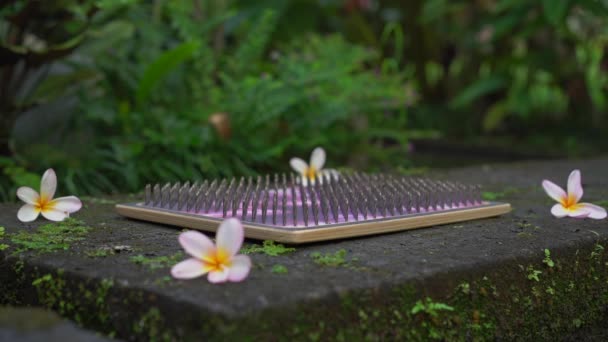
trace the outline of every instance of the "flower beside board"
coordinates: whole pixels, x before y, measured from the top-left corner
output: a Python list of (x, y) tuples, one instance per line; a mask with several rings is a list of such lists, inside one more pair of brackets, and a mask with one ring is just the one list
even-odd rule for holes
[(53, 221), (62, 221), (72, 213), (76, 212), (81, 209), (82, 203), (77, 197), (73, 196), (61, 197), (53, 199), (57, 186), (57, 178), (53, 169), (48, 169), (42, 176), (40, 188), (40, 193), (31, 188), (23, 186), (17, 189), (17, 197), (25, 203), (19, 210), (17, 214), (18, 219), (23, 222), (31, 222), (37, 219), (40, 214), (47, 219)]
[(605, 209), (599, 206), (589, 203), (580, 203), (583, 193), (581, 178), (581, 174), (579, 170), (573, 170), (568, 177), (567, 188), (567, 192), (559, 186), (548, 180), (543, 180), (542, 185), (547, 194), (558, 203), (551, 208), (551, 213), (558, 218), (566, 217), (599, 219), (603, 219), (607, 217), (607, 213)]

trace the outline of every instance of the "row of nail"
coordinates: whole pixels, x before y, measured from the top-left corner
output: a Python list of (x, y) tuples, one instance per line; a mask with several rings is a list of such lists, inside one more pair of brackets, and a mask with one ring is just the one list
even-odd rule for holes
[(259, 222), (275, 225), (314, 225), (363, 220), (372, 218), (398, 216), (423, 212), (473, 206), (481, 204), (481, 192), (478, 186), (419, 178), (381, 174), (352, 173), (337, 176), (329, 174), (303, 182), (301, 178), (292, 174), (270, 175), (236, 179), (225, 179), (212, 181), (158, 184), (146, 186), (144, 204), (147, 206), (199, 214), (221, 214), (221, 217), (238, 217), (244, 221)]

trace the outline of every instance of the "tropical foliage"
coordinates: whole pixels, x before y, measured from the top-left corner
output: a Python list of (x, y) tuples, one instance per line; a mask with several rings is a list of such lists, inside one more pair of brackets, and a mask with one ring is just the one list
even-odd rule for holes
[(505, 138), (540, 149), (550, 146), (575, 153), (587, 143), (600, 149), (605, 143), (602, 134), (608, 127), (607, 25), (608, 5), (604, 0), (559, 1), (489, 0), (468, 1), (332, 0), (316, 1), (294, 0), (182, 0), (178, 1), (98, 0), (6, 0), (0, 4), (0, 169), (0, 200), (12, 200), (18, 185), (36, 186), (40, 172), (53, 166), (67, 193), (84, 194), (138, 191), (147, 182), (288, 171), (291, 156), (307, 156), (315, 146), (324, 146), (335, 166), (344, 165), (366, 169), (408, 166), (409, 139), (439, 138), (458, 141)]

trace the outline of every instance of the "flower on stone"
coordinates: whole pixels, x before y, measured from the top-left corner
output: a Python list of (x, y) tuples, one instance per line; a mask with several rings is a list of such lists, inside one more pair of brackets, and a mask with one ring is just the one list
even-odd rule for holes
[(239, 282), (245, 279), (248, 275), (251, 268), (251, 261), (248, 256), (237, 254), (240, 249), (244, 239), (244, 232), (241, 222), (235, 218), (228, 218), (221, 223), (216, 234), (216, 245), (205, 235), (196, 231), (188, 231), (180, 234), (179, 241), (184, 250), (192, 257), (173, 266), (171, 273), (174, 278), (181, 279), (192, 279), (207, 274), (209, 282), (214, 283), (222, 283), (227, 281), (234, 282)]
[(326, 158), (326, 154), (324, 148), (318, 147), (313, 150), (310, 159), (310, 164), (299, 158), (293, 158), (290, 160), (290, 164), (293, 169), (301, 175), (303, 185), (307, 186), (309, 182), (313, 185), (317, 178), (322, 182), (322, 177), (328, 174), (336, 178), (338, 173), (336, 170), (328, 169), (323, 169)]
[(567, 192), (554, 183), (548, 180), (543, 180), (542, 185), (547, 194), (558, 203), (551, 208), (551, 213), (558, 218), (569, 216), (569, 217), (582, 218), (602, 219), (606, 218), (607, 214), (606, 210), (599, 206), (589, 203), (578, 203), (583, 195), (583, 190), (581, 182), (581, 174), (579, 170), (573, 170), (569, 176), (567, 184)]
[(40, 188), (40, 194), (33, 189), (25, 186), (17, 189), (17, 197), (25, 203), (18, 212), (17, 216), (20, 221), (25, 222), (30, 222), (35, 220), (40, 214), (47, 219), (53, 221), (62, 221), (72, 213), (76, 212), (81, 209), (82, 205), (81, 201), (76, 196), (70, 196), (53, 199), (57, 185), (57, 178), (53, 169), (48, 169), (42, 176)]

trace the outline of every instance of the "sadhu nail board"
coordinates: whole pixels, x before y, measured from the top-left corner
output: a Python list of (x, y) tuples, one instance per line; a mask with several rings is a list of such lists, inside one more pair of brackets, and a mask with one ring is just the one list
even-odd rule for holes
[(399, 231), (496, 216), (509, 212), (511, 208), (509, 204), (483, 201), (479, 186), (449, 181), (442, 181), (413, 177), (378, 174), (351, 173), (339, 175), (328, 175), (305, 182), (293, 175), (278, 175), (253, 178), (227, 179), (209, 181), (146, 185), (143, 202), (116, 205), (116, 209), (121, 214), (131, 218), (205, 231), (214, 232), (225, 217), (237, 217), (242, 221), (247, 238), (267, 240), (296, 244)]

